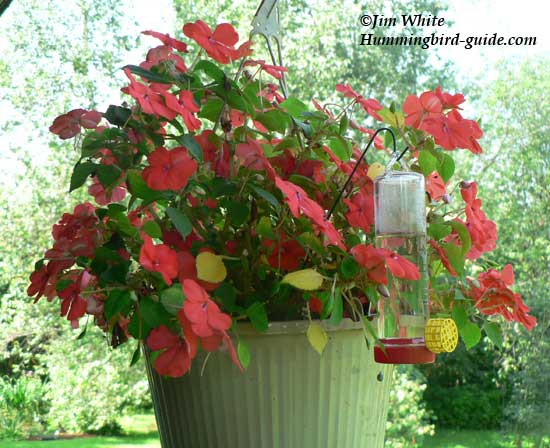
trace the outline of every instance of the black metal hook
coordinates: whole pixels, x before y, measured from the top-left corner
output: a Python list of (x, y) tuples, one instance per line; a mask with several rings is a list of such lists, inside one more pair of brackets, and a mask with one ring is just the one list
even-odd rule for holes
[[(397, 153), (396, 148), (396, 138), (394, 133), (392, 129), (386, 127), (382, 127), (374, 132), (362, 153), (360, 157), (357, 161), (353, 169), (339, 193), (332, 206), (326, 216), (327, 221), (330, 218), (334, 210), (352, 179), (360, 164), (364, 158), (368, 150), (376, 137), (380, 132), (385, 131), (389, 132), (392, 137), (393, 149), (393, 154)], [(409, 148), (408, 145), (400, 154), (395, 161), (398, 162), (404, 155)]]

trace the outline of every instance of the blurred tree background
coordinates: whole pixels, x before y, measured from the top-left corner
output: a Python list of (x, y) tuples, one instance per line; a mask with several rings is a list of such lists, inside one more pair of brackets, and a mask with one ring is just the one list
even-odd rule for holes
[[(550, 239), (550, 168), (549, 87), (550, 60), (500, 63), (498, 80), (477, 79), (457, 88), (452, 65), (417, 47), (360, 47), (359, 15), (364, 11), (408, 13), (422, 11), (436, 16), (444, 13), (449, 5), (439, 0), (391, 0), (314, 2), (286, 0), (281, 7), (284, 63), (289, 69), (289, 90), (307, 102), (312, 98), (324, 101), (335, 98), (334, 84), (349, 82), (356, 90), (383, 103), (402, 102), (406, 95), (441, 86), (447, 91), (467, 91), (486, 132), (482, 158), (463, 153), (462, 177), (479, 181), (486, 214), (498, 223), (500, 248), (487, 257), (487, 264), (512, 262), (515, 266), (518, 288), (539, 319), (539, 325), (530, 335), (514, 327), (499, 348), (484, 340), (477, 348), (440, 357), (437, 364), (419, 369), (399, 369), (391, 399), (387, 444), (396, 447), (418, 442), (435, 428), (503, 428), (521, 436), (549, 433), (550, 397), (549, 287)], [(126, 64), (140, 62), (153, 41), (140, 37), (130, 0), (61, 1), (22, 0), (14, 3), (0, 19), (0, 108), (3, 118), (0, 125), (0, 254), (0, 438), (56, 430), (79, 431), (116, 431), (116, 420), (122, 411), (151, 407), (143, 365), (128, 368), (134, 345), (112, 351), (104, 337), (90, 325), (85, 338), (77, 339), (85, 325), (77, 332), (56, 315), (57, 305), (43, 300), (33, 307), (25, 292), (33, 262), (50, 243), (49, 228), (82, 197), (74, 197), (69, 205), (65, 199), (69, 173), (76, 158), (71, 143), (61, 142), (46, 131), (56, 116), (75, 107), (105, 109), (109, 102), (117, 101), (123, 81), (119, 68)], [(172, 0), (175, 29), (158, 29), (182, 37), (181, 24), (201, 18), (211, 25), (224, 20), (236, 24), (241, 36), (246, 36), (258, 2), (241, 0)], [(262, 40), (257, 40), (256, 49), (266, 57)]]

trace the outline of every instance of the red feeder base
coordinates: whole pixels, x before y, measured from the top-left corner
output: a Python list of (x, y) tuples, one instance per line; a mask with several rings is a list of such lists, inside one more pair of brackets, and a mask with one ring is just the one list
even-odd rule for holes
[(435, 362), (436, 355), (427, 349), (423, 338), (411, 339), (413, 338), (390, 338), (386, 339), (380, 339), (385, 348), (385, 352), (380, 346), (374, 346), (374, 358), (377, 363), (390, 364), (425, 364)]

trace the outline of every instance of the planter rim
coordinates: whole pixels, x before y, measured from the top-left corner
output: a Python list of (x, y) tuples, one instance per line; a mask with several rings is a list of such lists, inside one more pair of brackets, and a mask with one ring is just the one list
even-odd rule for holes
[[(296, 320), (292, 321), (270, 322), (266, 331), (261, 333), (256, 330), (250, 323), (246, 322), (238, 323), (237, 327), (239, 335), (255, 336), (259, 337), (268, 336), (298, 334), (304, 334), (306, 333), (310, 323), (308, 320)], [(354, 321), (349, 318), (344, 318), (339, 326), (331, 326), (328, 320), (312, 320), (312, 322), (321, 325), (325, 331), (329, 333), (336, 332), (362, 330), (362, 322)]]

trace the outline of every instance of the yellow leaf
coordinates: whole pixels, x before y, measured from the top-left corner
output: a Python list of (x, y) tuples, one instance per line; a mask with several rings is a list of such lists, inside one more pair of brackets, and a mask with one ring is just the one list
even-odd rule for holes
[(309, 342), (314, 349), (315, 349), (321, 356), (328, 342), (328, 337), (325, 331), (319, 324), (311, 323), (307, 331), (307, 337)]
[(282, 280), (282, 283), (287, 283), (295, 287), (302, 290), (315, 290), (321, 287), (323, 280), (323, 276), (316, 271), (312, 269), (306, 269), (286, 274)]
[(385, 173), (385, 167), (381, 164), (376, 162), (369, 166), (369, 168), (367, 174), (368, 177), (373, 180), (377, 177)]
[(227, 271), (221, 256), (208, 252), (200, 252), (196, 258), (197, 277), (201, 280), (216, 283), (222, 282), (227, 277)]

